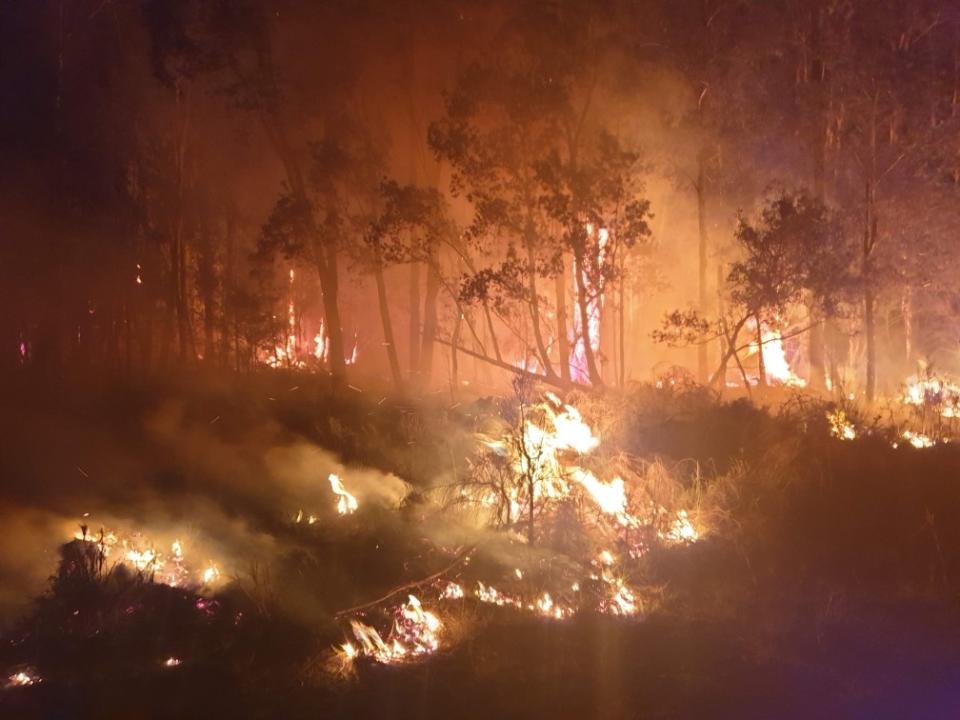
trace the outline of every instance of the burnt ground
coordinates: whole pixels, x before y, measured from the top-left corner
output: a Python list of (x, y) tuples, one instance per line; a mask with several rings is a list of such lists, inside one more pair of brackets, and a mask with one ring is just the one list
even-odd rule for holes
[[(709, 535), (693, 546), (659, 549), (644, 561), (643, 579), (661, 598), (643, 617), (623, 619), (585, 613), (563, 623), (467, 602), (447, 612), (453, 641), (424, 662), (392, 667), (360, 661), (353, 677), (337, 678), (326, 671), (327, 650), (342, 638), (331, 611), (377, 595), (378, 590), (426, 571), (412, 560), (420, 551), (415, 515), (363, 514), (347, 534), (308, 536), (280, 521), (265, 496), (230, 466), (226, 483), (209, 467), (150, 431), (143, 419), (176, 400), (179, 442), (217, 438), (245, 465), (262, 462), (258, 448), (302, 438), (355, 462), (423, 485), (466, 451), (466, 439), (496, 403), (481, 402), (450, 413), (437, 404), (413, 406), (376, 396), (338, 395), (307, 380), (264, 376), (240, 392), (228, 385), (128, 387), (121, 391), (88, 386), (54, 393), (26, 386), (9, 395), (2, 414), (4, 509), (8, 533), (26, 532), (12, 520), (16, 513), (66, 514), (88, 492), (108, 498), (107, 506), (156, 509), (155, 496), (171, 498), (170, 504), (216, 499), (222, 514), (248, 518), (257, 531), (285, 541), (272, 559), (270, 592), (252, 593), (237, 581), (219, 589), (213, 612), (197, 613), (191, 593), (120, 577), (29, 585), (24, 569), (4, 556), (5, 597), (22, 585), (38, 599), (8, 611), (0, 660), (5, 669), (30, 664), (45, 680), (32, 687), (0, 691), (0, 716), (15, 718), (329, 717), (362, 718), (954, 718), (960, 713), (960, 574), (960, 448), (894, 449), (880, 436), (845, 443), (829, 438), (819, 405), (801, 404), (771, 415), (742, 403), (722, 404), (706, 395), (638, 388), (621, 407), (615, 442), (636, 455), (659, 458), (681, 476), (696, 464), (716, 506)], [(170, 654), (185, 659), (178, 668), (161, 668), (156, 659)], [(56, 556), (38, 559), (54, 574)], [(76, 465), (94, 477), (78, 482)]]

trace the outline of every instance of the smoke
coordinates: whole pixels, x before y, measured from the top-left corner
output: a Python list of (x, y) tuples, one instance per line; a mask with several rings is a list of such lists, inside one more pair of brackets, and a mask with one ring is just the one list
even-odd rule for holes
[(294, 523), (298, 514), (315, 519), (314, 532), (329, 531), (342, 523), (327, 475), (337, 473), (363, 509), (396, 508), (409, 489), (397, 476), (369, 468), (346, 465), (337, 456), (287, 429), (266, 413), (248, 412), (234, 421), (226, 418), (215, 422), (178, 396), (135, 411), (108, 402), (90, 418), (90, 412), (37, 406), (20, 412), (18, 419), (1, 428), (9, 442), (0, 459), (0, 470), (7, 486), (0, 505), (0, 620), (7, 623), (21, 612), (29, 599), (41, 593), (58, 562), (58, 548), (83, 527), (94, 537), (102, 529), (139, 540), (168, 554), (174, 541), (181, 542), (185, 565), (193, 570), (215, 564), (224, 579), (242, 579), (258, 566), (268, 566), (305, 545), (302, 529)]

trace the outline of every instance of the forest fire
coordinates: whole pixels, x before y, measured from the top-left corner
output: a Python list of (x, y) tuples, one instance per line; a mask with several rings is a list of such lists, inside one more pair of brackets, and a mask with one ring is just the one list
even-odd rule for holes
[(349, 0), (19, 0), (0, 10), (0, 250), (0, 718), (95, 717), (512, 718), (955, 718), (960, 707), (960, 612), (960, 286), (960, 0)]

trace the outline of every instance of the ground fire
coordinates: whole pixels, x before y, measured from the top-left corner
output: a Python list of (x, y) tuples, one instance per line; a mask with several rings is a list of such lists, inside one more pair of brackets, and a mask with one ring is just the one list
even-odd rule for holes
[(952, 719), (960, 715), (960, 424), (960, 80), (960, 7), (955, 0), (378, 0), (10, 0), (0, 17), (0, 529), (0, 718), (400, 718)]

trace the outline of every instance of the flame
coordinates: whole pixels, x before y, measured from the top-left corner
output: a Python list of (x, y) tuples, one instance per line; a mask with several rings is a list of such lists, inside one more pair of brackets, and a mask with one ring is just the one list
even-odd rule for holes
[(31, 686), (42, 682), (42, 678), (31, 669), (27, 669), (18, 671), (8, 676), (6, 684), (6, 688), (24, 687)]
[(436, 615), (424, 609), (419, 599), (413, 595), (408, 595), (407, 602), (401, 605), (394, 613), (395, 617), (391, 631), (386, 641), (376, 629), (355, 619), (350, 620), (351, 631), (358, 645), (348, 641), (340, 646), (340, 650), (345, 660), (352, 660), (363, 654), (379, 662), (388, 664), (432, 653), (439, 649), (439, 635), (442, 629), (442, 623)]
[[(522, 481), (496, 491), (485, 488), (473, 499), (483, 506), (496, 507), (507, 502), (512, 518), (524, 517), (532, 504), (541, 506), (544, 501), (570, 498), (575, 488), (581, 488), (598, 509), (626, 531), (646, 525), (655, 525), (660, 513), (647, 513), (644, 520), (631, 508), (625, 481), (618, 475), (607, 481), (599, 479), (593, 471), (579, 466), (579, 462), (599, 447), (600, 439), (585, 421), (577, 408), (565, 403), (553, 393), (547, 392), (543, 403), (527, 415), (519, 434), (508, 432), (501, 438), (478, 437), (479, 442), (498, 456), (507, 459), (516, 477)], [(693, 542), (700, 537), (683, 511), (674, 521), (674, 527), (659, 536), (668, 542)], [(461, 490), (461, 496), (472, 497), (468, 491)], [(539, 412), (544, 422), (534, 422)]]
[(441, 599), (462, 599), (465, 595), (463, 588), (459, 584), (452, 582), (448, 582), (441, 594)]
[[(909, 443), (913, 447), (919, 449), (923, 449), (932, 447), (936, 444), (936, 440), (926, 435), (907, 430), (902, 433), (901, 437)], [(897, 443), (894, 443), (893, 447), (897, 447)]]
[[(806, 381), (795, 374), (791, 368), (787, 359), (783, 343), (782, 335), (779, 331), (765, 330), (762, 333), (762, 354), (766, 378), (767, 382), (771, 384), (777, 383), (793, 387), (806, 387)], [(749, 354), (757, 354), (757, 342), (752, 342), (749, 347)]]
[(903, 395), (901, 399), (902, 403), (918, 407), (930, 407), (939, 410), (941, 416), (948, 418), (960, 417), (960, 386), (948, 380), (934, 377), (920, 378), (916, 376), (910, 376), (905, 382)]
[(840, 409), (834, 410), (825, 414), (830, 426), (831, 435), (842, 440), (851, 440), (855, 439), (857, 434), (854, 426), (848, 419), (844, 410)]
[(624, 482), (621, 477), (616, 477), (608, 483), (601, 482), (590, 472), (575, 468), (571, 471), (575, 480), (585, 488), (602, 511), (615, 517), (619, 523), (625, 527), (637, 527), (641, 522), (627, 511), (627, 500)]
[(621, 579), (611, 582), (615, 591), (612, 598), (605, 605), (606, 612), (616, 615), (635, 615), (638, 609), (635, 596), (631, 589), (627, 587)]
[(182, 664), (182, 660), (179, 658), (171, 656), (164, 660), (162, 664), (163, 666), (168, 668), (180, 666)]
[(672, 544), (689, 543), (696, 542), (699, 538), (699, 533), (690, 521), (687, 512), (681, 509), (677, 513), (675, 518), (668, 531), (660, 536), (661, 538)]
[(358, 508), (358, 503), (355, 497), (347, 491), (339, 477), (335, 474), (331, 473), (328, 478), (334, 493), (338, 496), (337, 509), (338, 513), (342, 515), (354, 513)]
[(500, 606), (511, 606), (519, 608), (523, 608), (523, 604), (518, 598), (502, 593), (492, 586), (484, 584), (482, 581), (477, 581), (476, 597), (482, 602), (488, 603)]
[(327, 359), (329, 350), (329, 346), (323, 319), (322, 319), (317, 333), (314, 338), (315, 349), (314, 350), (314, 357), (325, 362)]
[[(175, 587), (191, 584), (191, 573), (186, 564), (182, 540), (176, 539), (171, 544), (171, 551), (169, 555), (157, 549), (155, 544), (145, 539), (138, 533), (129, 536), (119, 535), (115, 531), (102, 530), (97, 533), (92, 533), (84, 526), (73, 534), (73, 539), (97, 545), (104, 558), (113, 558), (138, 572), (150, 575), (155, 582)], [(215, 566), (210, 566), (200, 574), (200, 584), (210, 584), (219, 578), (220, 572)]]
[[(588, 296), (587, 307), (587, 323), (586, 332), (582, 327), (580, 312), (573, 313), (573, 327), (575, 340), (571, 355), (571, 377), (578, 382), (590, 382), (586, 359), (585, 338), (595, 354), (600, 348), (601, 314), (604, 302), (603, 289), (592, 282), (583, 268), (575, 266), (572, 278), (574, 296), (578, 295), (577, 273), (582, 273)], [(597, 241), (597, 264), (602, 267), (609, 238), (609, 231), (605, 228), (595, 229), (592, 223), (587, 223), (585, 229), (588, 237), (596, 235)]]

